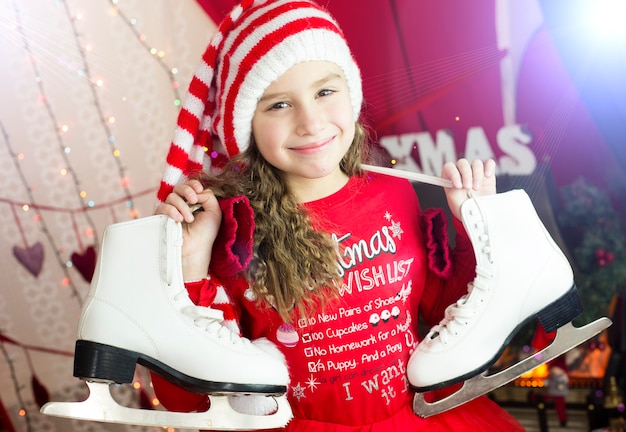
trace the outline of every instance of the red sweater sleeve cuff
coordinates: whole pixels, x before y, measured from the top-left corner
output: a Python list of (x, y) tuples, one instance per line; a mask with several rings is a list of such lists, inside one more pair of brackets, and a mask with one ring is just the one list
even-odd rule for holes
[(428, 267), (432, 271), (438, 276), (444, 279), (448, 278), (452, 275), (453, 267), (447, 229), (448, 226), (446, 214), (441, 208), (436, 209), (432, 208), (424, 211), (423, 215)]
[(252, 257), (253, 245), (253, 235), (255, 227), (253, 210), (246, 195), (237, 197), (220, 199), (219, 204), (222, 211), (222, 222), (213, 247), (210, 269), (216, 276), (224, 278), (232, 276), (244, 270), (248, 265)]

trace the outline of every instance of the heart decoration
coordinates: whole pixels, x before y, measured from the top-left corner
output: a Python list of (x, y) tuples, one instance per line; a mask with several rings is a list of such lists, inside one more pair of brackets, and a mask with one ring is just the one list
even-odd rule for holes
[(42, 269), (44, 254), (43, 246), (39, 241), (31, 246), (23, 248), (18, 246), (13, 246), (13, 254), (18, 261), (34, 276), (37, 277)]
[(96, 262), (96, 249), (92, 246), (88, 246), (82, 254), (78, 253), (72, 253), (71, 258), (73, 265), (87, 282), (91, 282), (95, 270)]
[(40, 408), (48, 402), (50, 401), (49, 391), (41, 382), (37, 376), (33, 374), (31, 381), (31, 385), (36, 403)]

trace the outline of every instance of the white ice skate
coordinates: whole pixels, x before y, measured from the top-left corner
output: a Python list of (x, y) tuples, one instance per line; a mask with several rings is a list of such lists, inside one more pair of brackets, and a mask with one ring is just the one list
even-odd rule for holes
[[(89, 293), (81, 314), (74, 358), (74, 376), (86, 381), (90, 389), (89, 398), (82, 402), (50, 402), (42, 407), (41, 412), (50, 415), (106, 422), (181, 428), (224, 430), (243, 430), (277, 428), (286, 425), (293, 415), (284, 395), (289, 378), (286, 366), (282, 360), (267, 353), (222, 325), (223, 317), (221, 312), (210, 308), (195, 306), (189, 298), (183, 283), (181, 263), (182, 227), (164, 214), (111, 225), (105, 230), (99, 257)], [(188, 390), (209, 395), (211, 406), (206, 413), (180, 413), (122, 407), (112, 399), (109, 388), (112, 383), (132, 383), (136, 364), (140, 364)], [(255, 394), (275, 397), (278, 409), (271, 415), (246, 415), (231, 409), (227, 396), (233, 394)]]
[[(527, 194), (522, 189), (490, 196), (471, 198), (464, 202), (461, 209), (463, 223), (472, 243), (477, 262), (475, 279), (468, 287), (468, 293), (446, 309), (444, 319), (430, 331), (412, 354), (407, 366), (407, 373), (410, 384), (417, 392), (413, 407), (416, 414), (426, 417), (451, 409), (489, 392), (515, 379), (538, 366), (559, 356), (594, 336), (611, 325), (609, 318), (601, 318), (580, 328), (574, 327), (570, 322), (583, 311), (574, 282), (571, 266), (540, 220)], [(496, 361), (517, 331), (527, 322), (537, 317), (547, 332), (557, 330), (557, 337), (548, 347), (504, 371), (488, 376), (485, 371)], [(451, 187), (449, 180), (394, 169), (366, 166), (369, 170), (445, 187)], [(444, 399), (429, 403), (424, 400), (423, 392), (462, 383), (463, 387)]]
[[(492, 390), (516, 378), (531, 369), (554, 358), (588, 339), (611, 324), (609, 319), (602, 319), (578, 329), (570, 324), (583, 310), (577, 293), (570, 264), (542, 224), (527, 194), (522, 189), (489, 196), (471, 198), (464, 202), (461, 208), (463, 224), (472, 242), (477, 263), (475, 280), (468, 285), (468, 293), (446, 309), (444, 319), (427, 334), (412, 354), (407, 366), (407, 373), (410, 384), (419, 393), (445, 387), (479, 376), (445, 400), (427, 404), (420, 393), (415, 397), (414, 408), (417, 414), (425, 416), (444, 411)], [(482, 375), (498, 358), (520, 328), (536, 316), (547, 333), (558, 329), (558, 338), (543, 351), (500, 373), (489, 377)]]

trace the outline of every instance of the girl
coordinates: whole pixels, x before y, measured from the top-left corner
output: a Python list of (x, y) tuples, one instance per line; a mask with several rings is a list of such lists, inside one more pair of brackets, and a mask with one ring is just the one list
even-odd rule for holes
[[(418, 313), (428, 326), (439, 322), (445, 307), (463, 295), (474, 276), (475, 260), (470, 242), (460, 222), (459, 208), (471, 188), (476, 195), (495, 193), (495, 163), (463, 160), (445, 165), (441, 175), (453, 183), (446, 193), (457, 233), (455, 250), (448, 250), (445, 217), (441, 211), (422, 210), (409, 181), (364, 171), (361, 165), (367, 158), (367, 137), (359, 121), (362, 99), (360, 73), (340, 29), (326, 11), (310, 0), (244, 0), (220, 25), (191, 84), (188, 98), (182, 109), (159, 195), (158, 212), (184, 223), (183, 270), (190, 297), (203, 306), (213, 305), (223, 292), (230, 298), (235, 320), (243, 335), (251, 339), (267, 338), (277, 346), (287, 362), (291, 380), (287, 395), (295, 416), (284, 430), (313, 431), (523, 430), (517, 421), (484, 397), (426, 420), (412, 413), (413, 394), (406, 377), (406, 363), (418, 340)], [(208, 397), (186, 392), (154, 376), (155, 389), (163, 405), (172, 410), (206, 410)], [(193, 213), (190, 205), (200, 206), (203, 211)]]

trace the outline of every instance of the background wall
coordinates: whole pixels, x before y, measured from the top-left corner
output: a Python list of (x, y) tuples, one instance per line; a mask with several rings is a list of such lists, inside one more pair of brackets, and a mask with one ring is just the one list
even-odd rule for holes
[[(48, 400), (81, 400), (87, 388), (71, 375), (75, 329), (104, 228), (112, 223), (150, 215), (181, 98), (217, 22), (234, 5), (233, 0), (0, 0), (0, 307), (0, 414), (6, 430), (31, 431), (144, 430), (140, 428), (58, 420), (38, 414), (39, 405)], [(626, 220), (626, 36), (623, 30), (623, 1), (495, 0), (460, 1), (396, 0), (358, 0), (324, 0), (344, 30), (363, 72), (366, 118), (389, 162), (400, 168), (437, 175), (443, 162), (461, 157), (496, 157), (500, 176), (516, 175), (516, 187), (544, 189), (548, 182), (558, 190), (572, 186), (582, 177), (586, 183), (567, 190), (574, 209), (561, 208), (554, 194), (542, 202), (570, 228), (567, 233), (587, 305), (594, 304), (593, 315), (603, 312), (611, 296), (626, 284), (626, 252), (622, 227)], [(116, 396), (127, 405), (150, 406), (152, 393), (144, 370), (139, 369), (136, 388), (116, 387)]]
[[(36, 396), (45, 399), (46, 390), (53, 400), (81, 400), (87, 387), (71, 375), (75, 329), (103, 230), (108, 224), (153, 214), (155, 196), (178, 111), (178, 106), (215, 26), (193, 0), (54, 1), (2, 0), (0, 4), (0, 333), (0, 399), (14, 428), (20, 431), (67, 431), (68, 424), (39, 414)], [(113, 430), (122, 428), (72, 421), (73, 430)], [(120, 392), (127, 402), (141, 403), (138, 392)]]

